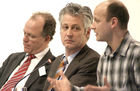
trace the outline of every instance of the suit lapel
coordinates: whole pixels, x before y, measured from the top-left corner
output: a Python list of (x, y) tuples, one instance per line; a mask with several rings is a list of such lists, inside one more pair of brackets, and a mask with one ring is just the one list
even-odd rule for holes
[[(25, 82), (25, 87), (29, 87), (30, 85), (34, 83), (34, 81), (36, 81), (39, 76), (39, 71), (37, 69), (35, 72), (31, 73), (31, 74), (26, 83)], [(51, 50), (49, 50), (46, 55), (42, 58), (35, 68), (35, 69), (42, 66), (42, 64), (43, 64), (47, 61), (48, 61), (49, 57), (50, 59), (54, 57), (53, 56), (51, 52), (49, 51)], [(48, 63), (48, 64), (49, 64), (50, 63)], [(47, 70), (48, 70), (48, 69), (47, 68)]]
[(54, 77), (58, 68), (60, 63), (61, 63), (62, 57), (63, 56), (60, 56), (56, 58), (55, 63), (52, 64), (49, 74), (50, 77)]
[(77, 71), (79, 67), (78, 67), (80, 62), (83, 58), (83, 56), (84, 58), (87, 53), (88, 46), (86, 44), (81, 50), (72, 61), (68, 67), (65, 73), (65, 75), (66, 75), (68, 79)]
[[(62, 57), (63, 55), (59, 56), (55, 59), (55, 61), (51, 66), (51, 68), (49, 72), (48, 76), (54, 78), (55, 75), (59, 65), (62, 59)], [(49, 85), (48, 79), (47, 81), (46, 79), (45, 85), (43, 91), (47, 91), (45, 90), (48, 89)]]

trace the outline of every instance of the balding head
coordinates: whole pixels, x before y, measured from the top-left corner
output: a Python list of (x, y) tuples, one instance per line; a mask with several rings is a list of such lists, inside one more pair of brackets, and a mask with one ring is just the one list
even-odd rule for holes
[(129, 14), (127, 9), (123, 3), (118, 0), (109, 0), (105, 1), (101, 3), (95, 8), (95, 12), (101, 10), (99, 11), (103, 14), (102, 15), (106, 17), (106, 21), (110, 21), (113, 17), (116, 17), (118, 19), (120, 28), (126, 30), (127, 28), (128, 23), (129, 19)]

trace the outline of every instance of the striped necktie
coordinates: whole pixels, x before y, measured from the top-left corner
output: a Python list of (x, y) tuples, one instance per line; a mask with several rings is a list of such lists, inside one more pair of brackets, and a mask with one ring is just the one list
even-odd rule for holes
[(30, 64), (32, 59), (36, 57), (32, 54), (30, 54), (27, 59), (23, 64), (18, 70), (10, 79), (10, 80), (7, 81), (7, 82), (0, 91), (10, 91), (13, 89), (11, 88), (15, 88), (14, 87), (19, 80), (23, 78)]
[[(59, 66), (54, 77), (55, 79), (60, 80), (61, 76), (59, 74), (60, 71), (64, 71), (66, 67), (66, 66), (68, 63), (68, 62), (64, 56), (63, 59), (59, 65)], [(54, 90), (51, 85), (50, 85), (47, 91), (54, 91)]]

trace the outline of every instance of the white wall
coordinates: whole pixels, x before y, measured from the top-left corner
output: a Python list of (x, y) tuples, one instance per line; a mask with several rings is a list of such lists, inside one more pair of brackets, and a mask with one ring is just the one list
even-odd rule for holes
[[(0, 45), (0, 66), (1, 66), (3, 61), (12, 53), (14, 52), (18, 52), (23, 51), (22, 39), (23, 37), (23, 28), (25, 23), (29, 17), (33, 12), (40, 11), (47, 11), (53, 14), (56, 20), (57, 20), (57, 24), (56, 33), (52, 42), (51, 40), (50, 46), (51, 50), (55, 56), (56, 56), (64, 52), (64, 48), (61, 43), (59, 32), (59, 27), (58, 16), (60, 9), (61, 9), (69, 2), (73, 2), (78, 3), (83, 5), (87, 5), (93, 10), (97, 4), (104, 0), (1, 0), (0, 3)], [(135, 39), (140, 41), (139, 33), (140, 29), (139, 25), (140, 15), (139, 8), (140, 10), (140, 0), (123, 0), (129, 11), (130, 15), (129, 30), (132, 35)], [(102, 54), (106, 46), (106, 43), (101, 42), (97, 42), (93, 31), (91, 33), (91, 37), (88, 42), (88, 45), (95, 50), (101, 54)]]

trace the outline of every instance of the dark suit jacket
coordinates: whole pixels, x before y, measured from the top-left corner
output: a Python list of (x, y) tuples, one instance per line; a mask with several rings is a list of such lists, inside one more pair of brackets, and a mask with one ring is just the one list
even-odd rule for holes
[[(72, 61), (68, 67), (65, 73), (65, 74), (68, 79), (73, 85), (80, 86), (84, 86), (88, 84), (96, 85), (96, 71), (99, 58), (99, 54), (90, 48), (86, 45), (85, 45)], [(51, 68), (49, 74), (50, 77), (54, 77), (55, 74), (60, 63), (62, 56), (63, 55), (59, 56), (58, 56), (51, 66)], [(49, 85), (48, 81), (46, 81), (45, 86), (43, 91), (46, 91), (48, 89)]]
[[(0, 88), (3, 86), (8, 79), (11, 74), (14, 70), (21, 62), (24, 58), (26, 53), (24, 52), (20, 52), (22, 53), (14, 53), (9, 56), (4, 62), (2, 67), (0, 69)], [(50, 63), (46, 63), (45, 65), (46, 71), (47, 74), (42, 76), (39, 76), (39, 71), (37, 70), (32, 73), (31, 74), (28, 79), (26, 83), (25, 82), (25, 87), (27, 87), (28, 91), (42, 91), (45, 83), (45, 81), (48, 75), (48, 71), (50, 68)], [(43, 57), (35, 68), (39, 67), (50, 58), (50, 59), (54, 60), (55, 58), (50, 51), (50, 49), (47, 54)]]

